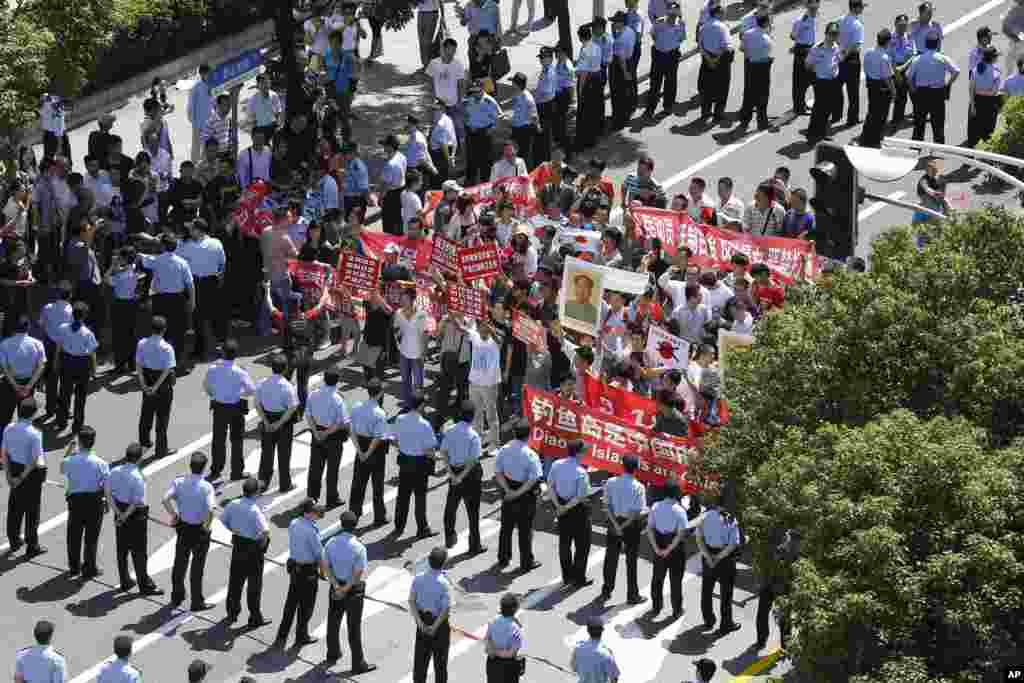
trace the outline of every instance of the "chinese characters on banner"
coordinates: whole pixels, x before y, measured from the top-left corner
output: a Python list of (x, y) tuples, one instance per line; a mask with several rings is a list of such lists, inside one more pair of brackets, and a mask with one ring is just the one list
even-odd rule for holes
[(642, 235), (649, 239), (656, 238), (660, 240), (664, 251), (672, 256), (676, 254), (681, 226), (685, 224), (692, 224), (692, 220), (688, 214), (683, 212), (644, 207), (631, 210), (637, 233)]
[(273, 224), (273, 212), (269, 207), (263, 206), (271, 190), (270, 186), (260, 179), (248, 186), (236, 204), (231, 216), (232, 220), (238, 227), (242, 234), (251, 236), (258, 235), (267, 227)]
[(318, 302), (320, 297), (332, 278), (333, 272), (331, 266), (318, 262), (307, 262), (289, 259), (287, 263), (288, 272), (292, 279), (303, 292), (310, 292), (313, 299)]
[[(532, 181), (528, 176), (501, 178), (463, 189), (462, 194), (474, 196), (478, 207), (484, 207), (495, 203), (502, 195), (513, 203), (517, 216), (524, 219), (536, 214), (539, 210)], [(439, 191), (431, 191), (426, 194), (424, 217), (424, 224), (432, 228), (434, 211), (443, 197), (443, 193)]]
[(479, 289), (457, 285), (450, 285), (447, 290), (447, 307), (449, 311), (459, 313), (478, 319), (486, 318), (487, 312), (487, 292)]
[(431, 258), (431, 264), (437, 268), (438, 272), (455, 276), (459, 275), (459, 263), (458, 259), (459, 245), (438, 232), (434, 234)]
[(569, 401), (559, 399), (557, 394), (525, 386), (522, 408), (530, 423), (529, 445), (543, 457), (561, 457), (565, 455), (567, 442), (578, 437), (594, 447), (581, 458), (583, 466), (594, 467), (616, 475), (623, 472), (621, 461), (625, 455), (632, 454), (640, 457), (640, 470), (637, 476), (644, 481), (661, 485), (667, 478), (677, 478), (688, 490), (693, 488), (686, 480), (687, 464), (697, 453), (691, 439), (656, 433), (646, 427), (640, 427), (614, 416), (602, 414), (598, 410)]
[(514, 337), (524, 342), (529, 346), (535, 346), (543, 349), (547, 348), (547, 334), (543, 326), (535, 320), (517, 310), (512, 310), (512, 332)]
[(467, 282), (496, 275), (501, 272), (499, 256), (495, 244), (491, 242), (475, 247), (462, 248), (458, 250), (459, 265), (464, 282)]
[(416, 299), (414, 305), (416, 309), (424, 311), (428, 315), (427, 334), (436, 334), (438, 321), (445, 315), (445, 308), (443, 303), (435, 292), (435, 287), (430, 278), (417, 273), (416, 278)]
[(338, 272), (340, 276), (340, 283), (355, 292), (363, 293), (376, 290), (378, 285), (381, 267), (380, 262), (374, 259), (363, 257), (351, 252), (343, 252), (339, 259)]

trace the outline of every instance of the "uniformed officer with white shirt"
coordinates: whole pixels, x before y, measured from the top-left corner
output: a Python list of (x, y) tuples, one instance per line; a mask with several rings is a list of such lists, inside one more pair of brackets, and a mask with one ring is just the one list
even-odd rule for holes
[[(121, 591), (130, 591), (138, 582), (142, 595), (161, 595), (165, 592), (154, 584), (147, 571), (148, 549), (148, 516), (149, 508), (146, 502), (146, 481), (138, 465), (144, 451), (140, 444), (130, 444), (121, 463), (111, 469), (106, 486), (107, 501), (114, 514), (117, 564)], [(132, 580), (128, 567), (128, 555), (131, 554), (137, 578)]]
[(59, 389), (60, 375), (57, 363), (58, 349), (57, 343), (61, 324), (72, 321), (71, 284), (66, 280), (61, 280), (57, 286), (57, 299), (43, 306), (39, 319), (39, 324), (44, 333), (43, 340), (47, 355), (47, 376), (45, 388), (46, 396), (46, 416), (50, 417), (59, 413)]
[(147, 449), (151, 446), (150, 435), (155, 418), (156, 445), (155, 454), (157, 458), (165, 457), (171, 453), (168, 447), (168, 429), (174, 394), (176, 359), (175, 349), (163, 338), (167, 327), (167, 320), (160, 315), (152, 317), (152, 335), (139, 341), (136, 348), (135, 361), (137, 377), (142, 393), (142, 404), (139, 421), (139, 439), (142, 446)]
[(802, 115), (806, 113), (806, 91), (812, 84), (813, 78), (806, 68), (806, 60), (809, 53), (816, 41), (816, 24), (819, 6), (819, 0), (807, 0), (804, 13), (793, 20), (790, 36), (793, 44), (790, 50), (794, 57), (793, 64), (792, 85), (793, 107), (795, 115)]
[(653, 565), (653, 573), (651, 585), (652, 615), (659, 614), (663, 605), (663, 586), (666, 574), (669, 574), (670, 592), (674, 620), (679, 618), (683, 611), (682, 581), (685, 564), (685, 550), (684, 541), (688, 528), (686, 511), (680, 503), (680, 489), (677, 482), (669, 480), (664, 487), (664, 497), (652, 506), (648, 517), (647, 536), (655, 555)]
[(166, 492), (162, 502), (171, 518), (171, 523), (177, 530), (177, 539), (172, 576), (171, 607), (178, 608), (186, 598), (185, 575), (191, 558), (190, 576), (191, 611), (203, 611), (211, 607), (203, 598), (203, 574), (211, 537), (210, 526), (216, 504), (214, 488), (203, 476), (207, 463), (207, 455), (198, 451), (190, 457), (190, 474), (176, 478)]
[(506, 592), (500, 600), (500, 615), (488, 624), (485, 638), (486, 662), (486, 683), (519, 683), (523, 670), (523, 659), (518, 655), (524, 646), (523, 629), (522, 625), (516, 617), (520, 607), (520, 600), (516, 594)]
[(290, 581), (282, 617), (274, 644), (279, 649), (284, 648), (293, 623), (296, 622), (296, 645), (301, 646), (317, 641), (309, 632), (309, 622), (313, 614), (318, 588), (319, 573), (323, 556), (323, 547), (316, 521), (323, 517), (325, 508), (312, 498), (306, 498), (300, 506), (301, 517), (292, 521), (288, 527), (289, 557), (287, 564)]
[[(97, 564), (98, 543), (105, 509), (104, 493), (110, 466), (95, 453), (96, 430), (87, 425), (82, 427), (76, 438), (69, 443), (60, 468), (66, 479), (66, 493), (68, 508), (67, 541), (69, 576), (81, 574), (86, 580), (103, 574)], [(83, 535), (85, 543), (84, 558), (82, 554)]]
[(444, 509), (445, 544), (449, 550), (456, 545), (456, 514), (460, 501), (464, 503), (468, 520), (469, 532), (469, 553), (480, 554), (488, 550), (480, 543), (479, 517), (483, 472), (480, 460), (482, 450), (480, 436), (472, 425), (475, 415), (475, 406), (467, 401), (462, 407), (461, 420), (448, 429), (443, 436), (440, 448), (440, 455), (447, 463), (449, 471), (449, 486)]
[(773, 40), (770, 34), (770, 15), (760, 13), (756, 18), (756, 26), (742, 33), (740, 47), (744, 54), (744, 84), (743, 101), (739, 118), (740, 126), (748, 126), (756, 110), (759, 128), (763, 129), (769, 126), (767, 111), (771, 80), (771, 68), (773, 61)]
[(1019, 96), (1024, 95), (1024, 58), (1017, 63), (1017, 72), (1013, 73), (1004, 80), (1003, 91), (1007, 96)]
[(702, 559), (703, 570), (701, 580), (701, 607), (705, 628), (710, 631), (716, 623), (712, 602), (715, 583), (720, 583), (721, 607), (721, 620), (717, 634), (722, 635), (739, 629), (740, 625), (733, 622), (732, 609), (732, 601), (737, 569), (735, 552), (741, 541), (739, 527), (734, 517), (716, 505), (711, 505), (705, 513), (698, 521), (697, 543)]
[(538, 495), (538, 485), (542, 478), (542, 465), (536, 452), (528, 446), (529, 426), (527, 419), (523, 418), (515, 426), (514, 439), (502, 447), (496, 455), (495, 478), (503, 494), (499, 534), (498, 565), (503, 568), (511, 563), (513, 530), (518, 529), (518, 535), (521, 571), (527, 572), (542, 565), (534, 556), (532, 547), (533, 523), (536, 514)]
[(206, 219), (197, 218), (188, 224), (191, 239), (184, 242), (177, 248), (177, 254), (186, 261), (192, 274), (194, 289), (194, 308), (191, 323), (194, 331), (193, 358), (203, 359), (210, 347), (207, 338), (206, 327), (208, 323), (214, 339), (219, 343), (226, 338), (230, 321), (230, 309), (225, 304), (222, 287), (226, 264), (225, 250), (220, 240), (210, 236)]
[(348, 438), (350, 420), (347, 406), (337, 387), (341, 375), (336, 368), (329, 368), (324, 372), (322, 385), (307, 397), (305, 416), (312, 433), (311, 456), (307, 482), (307, 492), (310, 497), (320, 499), (320, 488), (325, 464), (327, 469), (326, 480), (326, 504), (328, 508), (338, 507), (344, 503), (339, 494), (338, 479), (343, 447)]
[(113, 647), (115, 658), (103, 664), (97, 677), (97, 683), (141, 683), (141, 672), (134, 666), (130, 662), (134, 641), (132, 637), (127, 635), (119, 635), (114, 640)]
[(152, 314), (163, 316), (167, 322), (169, 332), (168, 340), (174, 348), (176, 357), (185, 358), (184, 347), (187, 311), (194, 310), (196, 300), (194, 282), (191, 270), (187, 262), (175, 252), (178, 247), (178, 239), (170, 234), (165, 234), (161, 238), (163, 252), (157, 256), (143, 255), (141, 261), (143, 268), (152, 272)]
[(23, 399), (34, 395), (35, 387), (46, 367), (46, 353), (43, 343), (28, 334), (30, 321), (25, 315), (16, 322), (14, 334), (0, 342), (0, 370), (4, 374), (0, 384), (0, 435), (12, 420), (19, 404)]
[(895, 90), (894, 75), (888, 48), (893, 36), (888, 29), (881, 29), (877, 36), (877, 46), (865, 51), (863, 60), (868, 96), (868, 110), (858, 144), (865, 147), (880, 147), (884, 127), (888, 119), (889, 110)]
[[(38, 531), (42, 488), (45, 481), (47, 470), (43, 452), (41, 432), (33, 426), (32, 420), (38, 409), (35, 397), (28, 397), (18, 405), (18, 420), (5, 428), (0, 446), (7, 482), (11, 490), (8, 497), (7, 535), (11, 552), (17, 551), (27, 541), (27, 556), (37, 556), (47, 550), (38, 543)], [(24, 520), (24, 542), (22, 535), (22, 524)]]
[(225, 506), (220, 522), (232, 533), (232, 554), (229, 569), (228, 591), (225, 604), (229, 623), (234, 623), (241, 611), (241, 596), (243, 588), (247, 586), (247, 606), (249, 613), (248, 626), (254, 629), (270, 623), (263, 615), (261, 608), (262, 580), (265, 554), (270, 542), (270, 528), (266, 517), (257, 499), (260, 492), (260, 485), (257, 479), (250, 477), (243, 483), (243, 496)]
[(37, 644), (19, 650), (16, 655), (14, 679), (15, 683), (64, 683), (66, 676), (66, 662), (63, 654), (51, 646), (54, 629), (52, 622), (42, 620), (37, 622), (34, 628), (34, 636)]
[(428, 569), (414, 578), (411, 587), (408, 605), (416, 626), (416, 633), (414, 651), (413, 683), (425, 683), (428, 665), (432, 658), (434, 669), (434, 682), (446, 683), (451, 631), (448, 618), (451, 606), (451, 583), (444, 571), (448, 551), (441, 547), (434, 547), (428, 557)]
[(245, 417), (248, 411), (247, 402), (242, 398), (255, 393), (255, 385), (248, 371), (236, 364), (239, 348), (237, 340), (228, 338), (222, 348), (222, 359), (215, 362), (208, 368), (203, 387), (210, 399), (210, 407), (213, 414), (211, 453), (212, 462), (210, 474), (211, 482), (219, 479), (226, 462), (226, 444), (230, 435), (231, 450), (230, 481), (242, 480), (244, 465), (243, 441), (245, 430)]
[(290, 475), (290, 463), (292, 444), (294, 433), (294, 418), (299, 406), (299, 398), (295, 387), (286, 377), (288, 366), (287, 358), (282, 354), (276, 354), (271, 360), (272, 376), (262, 381), (256, 389), (255, 400), (255, 407), (261, 418), (261, 454), (258, 476), (264, 489), (268, 488), (274, 471), (274, 456), (276, 450), (278, 467), (278, 481), (280, 493), (285, 493), (293, 488)]
[(612, 651), (600, 640), (604, 630), (604, 625), (600, 617), (594, 617), (587, 624), (588, 640), (579, 642), (574, 648), (571, 656), (570, 665), (572, 669), (577, 675), (580, 683), (617, 683), (621, 674)]
[(362, 643), (362, 616), (365, 599), (365, 575), (368, 564), (366, 546), (356, 538), (355, 533), (358, 517), (352, 510), (346, 510), (340, 517), (342, 532), (330, 540), (325, 547), (322, 561), (322, 572), (330, 583), (328, 616), (326, 637), (327, 651), (326, 662), (333, 665), (341, 658), (340, 631), (342, 617), (346, 617), (348, 642), (352, 657), (351, 670), (353, 674), (361, 674), (376, 670), (376, 665), (366, 663)]
[(417, 527), (417, 538), (427, 538), (437, 534), (429, 526), (426, 511), (426, 496), (429, 477), (433, 470), (434, 450), (438, 447), (436, 435), (431, 425), (419, 412), (425, 400), (422, 392), (415, 392), (410, 400), (409, 411), (395, 418), (392, 434), (398, 448), (399, 484), (394, 517), (396, 526), (389, 537), (393, 540), (399, 538), (404, 530), (409, 510), (410, 498), (415, 494), (415, 515)]
[[(863, 0), (850, 0), (848, 13), (839, 20), (838, 45), (840, 49), (840, 68), (839, 79), (845, 88), (847, 101), (847, 113), (846, 126), (852, 126), (860, 123), (860, 99), (861, 53), (864, 41), (864, 29), (861, 17), (864, 5)], [(841, 109), (833, 111), (832, 122), (836, 123), (841, 116)]]
[(349, 507), (359, 518), (363, 513), (363, 504), (367, 483), (372, 480), (372, 495), (374, 514), (374, 526), (379, 527), (388, 523), (383, 493), (386, 464), (386, 455), (389, 447), (387, 417), (379, 403), (383, 390), (380, 380), (372, 377), (366, 384), (368, 399), (353, 408), (350, 421), (351, 433), (350, 438), (356, 449), (356, 456), (350, 494)]
[(724, 121), (724, 112), (729, 93), (733, 54), (729, 39), (729, 32), (722, 20), (724, 11), (721, 4), (714, 4), (709, 9), (709, 20), (701, 26), (698, 37), (698, 44), (702, 57), (698, 79), (698, 92), (701, 97), (701, 122), (705, 121), (713, 115), (716, 121)]
[(579, 463), (579, 458), (593, 447), (576, 438), (567, 443), (567, 456), (553, 463), (547, 478), (549, 498), (554, 505), (558, 522), (559, 550), (563, 582), (567, 586), (581, 588), (592, 584), (593, 580), (585, 576), (591, 541), (591, 523), (589, 501), (591, 490), (588, 471)]
[(94, 334), (84, 323), (88, 313), (88, 304), (77, 300), (72, 307), (72, 321), (61, 325), (57, 335), (57, 344), (59, 351), (57, 355), (56, 370), (61, 373), (60, 388), (60, 399), (58, 403), (56, 422), (54, 427), (59, 433), (66, 427), (71, 407), (72, 394), (74, 394), (74, 404), (72, 432), (76, 433), (84, 422), (86, 403), (90, 381), (95, 371), (96, 365), (95, 353), (98, 347), (98, 343)]
[(837, 22), (831, 22), (825, 27), (825, 40), (811, 49), (805, 61), (806, 68), (814, 74), (814, 101), (810, 121), (805, 134), (811, 143), (828, 137), (830, 120), (841, 117), (842, 107), (842, 83), (839, 78), (841, 51), (837, 43), (839, 28)]
[[(945, 127), (946, 105), (950, 89), (960, 75), (960, 69), (951, 59), (938, 51), (940, 39), (938, 35), (930, 35), (925, 39), (926, 51), (915, 59), (907, 69), (907, 78), (914, 104), (914, 126), (912, 140), (923, 140), (926, 121), (930, 118), (932, 127), (933, 141), (938, 144), (945, 144)], [(952, 74), (950, 80), (946, 82), (946, 73)]]
[(604, 582), (601, 595), (604, 600), (610, 599), (614, 590), (620, 552), (624, 549), (627, 575), (627, 599), (630, 604), (641, 604), (645, 599), (639, 592), (637, 571), (639, 543), (643, 532), (643, 518), (646, 512), (646, 487), (634, 477), (640, 465), (638, 456), (628, 455), (622, 459), (624, 473), (607, 481), (604, 487), (604, 500), (608, 515), (609, 531), (603, 569)]

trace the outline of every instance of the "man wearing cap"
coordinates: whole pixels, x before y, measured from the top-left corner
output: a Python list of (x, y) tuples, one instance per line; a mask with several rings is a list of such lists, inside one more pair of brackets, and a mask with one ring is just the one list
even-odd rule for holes
[(14, 679), (15, 683), (64, 683), (66, 675), (66, 662), (63, 654), (51, 646), (54, 630), (53, 622), (42, 620), (36, 623), (34, 629), (34, 637), (37, 645), (21, 648), (16, 654)]
[(906, 105), (909, 97), (909, 89), (906, 76), (906, 71), (917, 54), (916, 46), (912, 37), (909, 32), (909, 17), (905, 14), (896, 15), (894, 25), (893, 34), (887, 49), (894, 75), (895, 91), (893, 95), (892, 125), (898, 126), (904, 121)]
[(858, 144), (864, 147), (880, 147), (884, 127), (888, 119), (888, 114), (895, 86), (893, 79), (893, 71), (887, 48), (891, 40), (891, 32), (887, 29), (881, 29), (877, 35), (877, 46), (865, 51), (863, 62), (868, 94), (868, 110)]
[(340, 517), (342, 532), (327, 542), (321, 561), (322, 572), (330, 584), (329, 595), (329, 606), (326, 636), (327, 647), (326, 664), (333, 665), (341, 658), (340, 633), (342, 618), (346, 616), (348, 642), (352, 657), (351, 670), (353, 674), (361, 674), (376, 670), (376, 666), (366, 662), (362, 644), (362, 616), (365, 599), (365, 583), (364, 578), (368, 563), (366, 546), (354, 536), (358, 518), (352, 510), (346, 510)]
[(802, 115), (806, 113), (806, 91), (811, 86), (813, 79), (806, 67), (806, 61), (808, 54), (815, 44), (816, 40), (816, 25), (819, 7), (819, 0), (806, 0), (804, 13), (793, 20), (790, 36), (793, 44), (789, 51), (794, 55), (792, 81), (793, 108), (796, 115)]
[(121, 464), (111, 469), (106, 484), (106, 496), (108, 504), (114, 514), (116, 553), (121, 592), (131, 590), (136, 584), (128, 570), (128, 555), (132, 556), (138, 584), (143, 595), (162, 595), (164, 591), (158, 588), (148, 574), (147, 568), (148, 550), (148, 516), (149, 508), (146, 504), (146, 481), (137, 465), (144, 451), (139, 444), (129, 444)]
[(270, 544), (270, 528), (265, 515), (257, 499), (260, 491), (259, 481), (250, 476), (243, 484), (243, 496), (229, 503), (224, 509), (221, 520), (225, 528), (232, 532), (232, 553), (229, 568), (228, 590), (225, 604), (229, 623), (234, 623), (241, 611), (241, 596), (243, 587), (248, 586), (247, 603), (249, 614), (248, 626), (255, 628), (271, 623), (263, 615), (261, 608), (262, 580), (265, 554)]
[(601, 597), (606, 600), (611, 598), (615, 586), (620, 550), (625, 549), (627, 581), (627, 599), (630, 604), (641, 604), (645, 599), (639, 592), (637, 573), (638, 552), (640, 540), (643, 533), (643, 518), (646, 512), (646, 487), (634, 477), (639, 468), (639, 459), (634, 454), (623, 457), (624, 474), (608, 480), (604, 488), (604, 500), (608, 515), (609, 532), (603, 570), (604, 581)]
[(682, 582), (686, 558), (684, 541), (688, 530), (688, 523), (686, 510), (680, 502), (680, 489), (677, 481), (671, 480), (664, 485), (664, 497), (652, 506), (648, 519), (647, 536), (654, 554), (653, 573), (651, 585), (651, 616), (659, 614), (663, 605), (663, 588), (666, 572), (669, 577), (673, 621), (677, 619), (683, 614), (683, 601)]
[(411, 397), (408, 405), (409, 411), (395, 418), (392, 433), (398, 448), (399, 484), (395, 510), (395, 527), (390, 536), (393, 540), (401, 537), (407, 520), (411, 496), (415, 495), (415, 515), (417, 527), (417, 538), (422, 539), (437, 535), (429, 526), (426, 510), (426, 498), (429, 475), (433, 472), (433, 458), (437, 443), (436, 435), (431, 425), (419, 412), (425, 400), (422, 392), (416, 390)]
[(381, 173), (380, 179), (385, 192), (382, 202), (382, 226), (384, 231), (389, 234), (400, 236), (404, 234), (401, 212), (401, 193), (406, 184), (405, 175), (407, 168), (407, 160), (400, 150), (401, 145), (396, 135), (391, 134), (380, 141), (387, 159)]
[(523, 159), (528, 170), (533, 169), (533, 144), (539, 128), (539, 116), (538, 105), (533, 95), (527, 88), (527, 77), (523, 72), (518, 72), (510, 79), (516, 90), (516, 94), (511, 98), (512, 110), (511, 120), (512, 138), (518, 150), (519, 156)]
[(219, 478), (225, 465), (226, 455), (226, 444), (230, 431), (231, 453), (230, 473), (232, 482), (242, 478), (244, 466), (243, 442), (247, 404), (242, 398), (255, 393), (255, 386), (248, 371), (236, 364), (239, 349), (237, 340), (229, 338), (223, 345), (222, 354), (223, 358), (211, 364), (205, 377), (203, 387), (210, 399), (210, 408), (213, 414), (211, 455), (212, 459), (210, 476), (214, 480)]
[(174, 394), (176, 355), (171, 345), (163, 339), (168, 323), (163, 316), (157, 315), (152, 318), (152, 335), (138, 342), (135, 357), (137, 379), (142, 393), (142, 404), (138, 426), (140, 443), (148, 449), (151, 445), (150, 436), (155, 416), (156, 426), (156, 457), (161, 458), (170, 454), (167, 434)]
[[(18, 420), (5, 427), (0, 444), (0, 453), (8, 485), (11, 489), (8, 500), (7, 535), (11, 551), (17, 551), (27, 541), (29, 557), (38, 555), (46, 551), (38, 542), (38, 532), (42, 487), (46, 479), (47, 468), (42, 448), (42, 436), (40, 431), (33, 426), (32, 419), (38, 410), (35, 398), (31, 396), (22, 400), (17, 409)], [(22, 533), (22, 523), (24, 519), (24, 543)]]
[(307, 400), (305, 416), (310, 428), (312, 438), (310, 463), (307, 481), (307, 494), (319, 500), (321, 480), (326, 463), (326, 505), (331, 508), (340, 506), (343, 502), (339, 495), (338, 482), (340, 464), (344, 443), (348, 440), (350, 419), (347, 406), (337, 387), (340, 377), (339, 371), (335, 368), (328, 368), (323, 374), (323, 385), (310, 394)]
[(408, 603), (416, 628), (414, 654), (413, 683), (425, 683), (428, 665), (432, 658), (434, 669), (434, 682), (447, 683), (447, 671), (451, 632), (448, 619), (451, 603), (451, 582), (443, 570), (448, 558), (446, 550), (441, 547), (434, 547), (428, 557), (428, 569), (415, 577), (412, 583)]
[(178, 239), (169, 233), (161, 237), (162, 253), (156, 256), (145, 255), (141, 256), (142, 267), (152, 272), (153, 280), (152, 285), (153, 293), (152, 302), (153, 314), (164, 317), (169, 334), (168, 339), (174, 349), (176, 357), (185, 357), (184, 347), (187, 312), (195, 309), (195, 290), (193, 276), (188, 264), (183, 258), (175, 253), (178, 246)]
[(558, 522), (559, 552), (564, 585), (579, 588), (591, 585), (594, 581), (585, 576), (591, 543), (591, 524), (589, 504), (590, 486), (589, 475), (578, 459), (593, 447), (576, 438), (567, 443), (567, 456), (557, 461), (552, 465), (547, 478), (549, 499), (554, 506)]
[(388, 448), (386, 415), (379, 403), (383, 390), (380, 380), (372, 377), (366, 384), (368, 399), (353, 408), (351, 418), (351, 439), (356, 451), (356, 458), (351, 486), (349, 506), (359, 519), (363, 513), (363, 504), (367, 483), (372, 479), (372, 496), (374, 512), (374, 526), (382, 526), (388, 523), (383, 494), (387, 452)]
[(178, 608), (186, 598), (185, 575), (191, 558), (190, 577), (191, 601), (191, 611), (202, 611), (212, 607), (203, 599), (203, 575), (211, 537), (210, 527), (213, 517), (213, 510), (216, 505), (214, 487), (202, 476), (208, 462), (205, 453), (197, 452), (192, 454), (189, 464), (191, 474), (175, 478), (165, 494), (162, 502), (171, 519), (171, 526), (177, 529), (177, 538), (172, 576), (171, 607)]
[(576, 644), (571, 655), (570, 666), (574, 672), (578, 675), (580, 683), (617, 683), (621, 674), (613, 653), (608, 647), (601, 642), (604, 629), (603, 621), (597, 616), (589, 620), (586, 627), (589, 639)]
[(670, 2), (667, 6), (667, 15), (658, 18), (652, 27), (653, 47), (651, 59), (650, 86), (647, 96), (646, 117), (653, 118), (659, 99), (662, 101), (664, 114), (669, 115), (674, 112), (678, 85), (678, 68), (681, 57), (680, 48), (686, 37), (686, 23), (680, 20), (681, 10), (679, 2)]
[(626, 24), (626, 14), (619, 10), (612, 18), (612, 56), (608, 72), (611, 95), (612, 117), (611, 126), (613, 130), (621, 130), (629, 121), (636, 107), (635, 88), (636, 75), (633, 68), (633, 57), (638, 40), (636, 32)]
[(445, 432), (439, 452), (449, 467), (448, 490), (444, 511), (445, 543), (449, 550), (457, 544), (456, 525), (456, 513), (460, 501), (464, 502), (469, 525), (469, 553), (481, 554), (487, 550), (480, 542), (479, 516), (483, 471), (480, 461), (481, 451), (481, 441), (479, 435), (472, 425), (477, 407), (473, 403), (464, 402), (460, 420)]
[(701, 555), (703, 570), (701, 578), (701, 608), (705, 630), (712, 630), (716, 622), (712, 602), (715, 584), (720, 583), (721, 607), (721, 620), (717, 634), (721, 636), (741, 628), (739, 624), (734, 623), (732, 614), (734, 585), (737, 573), (737, 560), (735, 551), (739, 547), (741, 540), (740, 530), (734, 516), (722, 510), (719, 505), (713, 503), (695, 524), (698, 528), (696, 539), (698, 548)]
[(532, 546), (533, 522), (536, 514), (538, 485), (542, 478), (542, 465), (537, 454), (527, 443), (530, 432), (529, 423), (524, 416), (514, 427), (514, 439), (502, 447), (497, 453), (495, 467), (495, 479), (501, 490), (502, 496), (501, 521), (499, 533), (498, 564), (503, 568), (510, 564), (512, 553), (512, 531), (518, 529), (520, 567), (525, 573), (542, 565), (534, 556)]
[(195, 659), (190, 664), (187, 669), (187, 672), (189, 683), (203, 683), (211, 667), (205, 660)]
[(524, 645), (523, 628), (516, 616), (520, 608), (520, 599), (515, 593), (505, 593), (500, 600), (498, 617), (488, 624), (485, 638), (486, 664), (486, 683), (518, 683), (522, 674), (523, 662), (519, 655)]
[(311, 644), (317, 640), (309, 633), (309, 622), (313, 614), (318, 588), (319, 571), (323, 557), (323, 548), (317, 521), (323, 517), (325, 508), (312, 498), (306, 498), (300, 506), (302, 516), (292, 521), (288, 527), (289, 551), (287, 565), (290, 581), (282, 618), (274, 644), (279, 649), (285, 647), (293, 622), (296, 621), (296, 646)]
[[(87, 425), (81, 428), (76, 439), (69, 442), (60, 469), (66, 480), (65, 487), (68, 505), (68, 518), (67, 541), (69, 575), (74, 576), (81, 572), (82, 578), (89, 579), (103, 574), (97, 564), (97, 550), (104, 512), (104, 491), (109, 472), (109, 465), (95, 454), (96, 431)], [(85, 543), (84, 559), (82, 555), (83, 536)]]
[(130, 663), (134, 640), (130, 635), (119, 635), (114, 639), (113, 648), (115, 658), (107, 661), (102, 665), (96, 679), (98, 683), (141, 683), (141, 672)]
[[(926, 50), (909, 65), (907, 72), (907, 79), (911, 94), (914, 99), (914, 126), (912, 140), (924, 140), (925, 123), (930, 119), (932, 128), (933, 141), (938, 144), (945, 144), (945, 128), (946, 104), (952, 86), (960, 75), (960, 69), (950, 58), (939, 52), (940, 37), (936, 34), (929, 34), (926, 40)], [(946, 77), (948, 72), (951, 76), (947, 84)]]
[(4, 375), (0, 381), (0, 436), (12, 419), (17, 410), (18, 405), (23, 399), (34, 395), (36, 386), (46, 367), (46, 351), (43, 342), (29, 335), (30, 320), (25, 316), (20, 316), (14, 326), (14, 334), (0, 342), (0, 371)]
[(922, 54), (927, 50), (926, 41), (929, 35), (934, 35), (938, 37), (939, 45), (937, 49), (941, 49), (943, 37), (943, 29), (941, 23), (934, 19), (934, 6), (932, 2), (926, 1), (918, 4), (919, 18), (910, 24), (910, 34), (915, 44), (918, 53)]
[(466, 131), (465, 151), (466, 155), (466, 185), (471, 187), (487, 180), (490, 176), (492, 161), (493, 131), (498, 119), (502, 114), (501, 107), (494, 98), (483, 92), (481, 81), (473, 81), (467, 89), (467, 95), (463, 102)]
[(806, 132), (807, 139), (811, 144), (829, 137), (829, 122), (842, 116), (842, 82), (839, 78), (840, 72), (839, 68), (842, 52), (838, 46), (839, 26), (837, 22), (830, 22), (825, 28), (825, 40), (811, 49), (805, 61), (807, 69), (814, 74), (814, 102), (810, 120)]

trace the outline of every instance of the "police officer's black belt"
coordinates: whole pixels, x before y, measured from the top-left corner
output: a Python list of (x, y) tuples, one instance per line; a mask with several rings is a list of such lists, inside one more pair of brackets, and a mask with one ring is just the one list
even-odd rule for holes
[(710, 551), (713, 552), (719, 552), (723, 550), (725, 546), (711, 546), (709, 545), (705, 547)]

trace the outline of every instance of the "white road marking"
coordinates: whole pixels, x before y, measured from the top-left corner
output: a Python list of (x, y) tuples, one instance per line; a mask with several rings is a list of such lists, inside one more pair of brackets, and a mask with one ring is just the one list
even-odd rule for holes
[[(854, 248), (855, 255), (861, 257), (870, 263), (871, 245), (873, 239), (865, 239), (863, 233), (858, 236), (858, 241)], [(883, 202), (877, 201), (860, 211), (858, 220), (863, 221), (880, 211), (890, 206)], [(896, 200), (901, 199), (907, 194), (903, 191), (898, 191), (888, 194), (887, 198)]]

